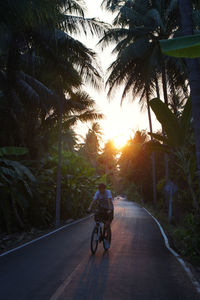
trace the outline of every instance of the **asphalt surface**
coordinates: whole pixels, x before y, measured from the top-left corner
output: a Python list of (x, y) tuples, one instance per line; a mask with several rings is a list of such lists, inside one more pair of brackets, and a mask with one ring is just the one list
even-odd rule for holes
[(136, 204), (122, 200), (115, 202), (115, 218), (112, 224), (112, 244), (109, 252), (105, 252), (101, 243), (94, 257), (90, 252), (90, 236), (94, 223), (92, 217), (58, 232), (35, 243), (0, 258), (0, 300), (44, 300), (48, 299), (53, 300), (109, 300), (187, 300), (195, 300), (200, 299), (182, 267), (171, 253), (166, 249), (160, 230), (151, 217), (141, 208)]

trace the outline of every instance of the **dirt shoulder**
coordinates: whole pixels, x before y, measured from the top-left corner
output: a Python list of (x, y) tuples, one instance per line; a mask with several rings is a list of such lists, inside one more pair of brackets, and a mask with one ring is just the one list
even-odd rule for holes
[[(55, 229), (55, 225), (54, 227), (53, 225), (47, 229), (42, 229), (32, 228), (32, 229), (28, 231), (19, 232), (11, 233), (13, 234), (0, 233), (0, 254), (1, 254), (7, 251), (22, 245), (35, 239), (47, 234)], [(75, 220), (71, 219), (66, 220), (68, 221), (62, 223), (60, 226), (61, 227), (67, 224), (69, 224), (73, 222)]]

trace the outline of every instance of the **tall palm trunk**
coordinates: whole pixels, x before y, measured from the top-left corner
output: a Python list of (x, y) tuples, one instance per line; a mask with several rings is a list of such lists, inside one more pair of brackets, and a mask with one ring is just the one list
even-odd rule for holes
[(156, 94), (157, 98), (161, 99), (160, 98), (160, 93), (158, 80), (157, 75), (155, 76), (155, 80)]
[[(156, 169), (155, 154), (156, 153), (152, 152), (152, 170), (153, 186), (153, 201), (154, 207), (156, 207), (157, 199), (156, 182)], [(153, 133), (152, 126), (152, 122), (150, 109), (149, 102), (149, 96), (148, 91), (146, 91), (147, 107), (148, 112), (148, 116), (149, 122), (150, 132)], [(151, 135), (151, 140), (153, 140), (152, 136)]]
[[(187, 59), (187, 64), (189, 72), (189, 80), (191, 91), (192, 110), (192, 114), (194, 122), (194, 127), (195, 139), (196, 151), (197, 169), (199, 189), (200, 189), (200, 68), (199, 63), (197, 59)], [(192, 9), (192, 4), (190, 0), (179, 0), (179, 9), (181, 17), (181, 21), (184, 34), (185, 35), (192, 35), (193, 33)], [(197, 202), (197, 207), (199, 210), (199, 206)]]
[(178, 116), (178, 98), (176, 103), (176, 99), (177, 97), (174, 85), (172, 84), (171, 88), (172, 90), (173, 104), (173, 113), (174, 113), (177, 118)]
[[(166, 70), (164, 60), (163, 62), (163, 57), (162, 59), (162, 83), (163, 91), (164, 101), (167, 106), (168, 106), (168, 102), (167, 87)], [(165, 172), (166, 184), (169, 180), (169, 158), (167, 153), (164, 154), (165, 166)]]
[[(163, 88), (164, 100), (167, 105), (168, 103), (167, 89), (166, 74), (165, 67), (163, 64), (162, 73), (162, 78)], [(168, 154), (166, 153), (164, 154), (165, 166), (165, 171), (166, 183), (169, 179), (169, 167)], [(155, 82), (157, 98), (161, 99), (160, 98), (160, 93), (158, 81), (157, 75), (155, 78)]]
[(61, 169), (62, 151), (62, 124), (63, 106), (63, 98), (59, 99), (59, 120), (58, 139), (58, 156), (57, 175), (57, 180), (56, 199), (56, 226), (57, 228), (60, 224), (60, 215), (61, 197)]
[(167, 89), (167, 85), (166, 72), (166, 68), (165, 63), (163, 58), (161, 58), (162, 60), (162, 67), (161, 65), (162, 69), (162, 81), (163, 91), (164, 101), (167, 106), (168, 106), (168, 100)]

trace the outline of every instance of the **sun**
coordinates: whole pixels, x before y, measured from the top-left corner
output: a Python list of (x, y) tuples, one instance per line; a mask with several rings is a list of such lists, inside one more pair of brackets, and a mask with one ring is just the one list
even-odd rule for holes
[(113, 139), (114, 144), (117, 149), (120, 149), (125, 146), (128, 140), (128, 137), (122, 134), (115, 136)]

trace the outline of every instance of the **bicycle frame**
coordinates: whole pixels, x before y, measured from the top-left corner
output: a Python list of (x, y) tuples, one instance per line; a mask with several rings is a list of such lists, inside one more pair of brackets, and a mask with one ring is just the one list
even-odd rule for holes
[[(107, 236), (105, 239), (105, 229), (106, 231), (105, 224), (101, 221), (96, 221), (92, 232), (91, 241), (91, 248), (92, 254), (95, 254), (96, 250), (97, 250), (98, 244), (99, 243), (103, 242), (103, 246), (106, 251), (110, 248), (111, 237), (111, 233), (110, 231), (109, 239), (108, 241)], [(94, 237), (96, 233), (96, 237), (94, 239)], [(108, 243), (109, 240), (109, 245)]]
[(95, 226), (96, 226), (98, 230), (98, 234), (97, 237), (98, 235), (98, 239), (99, 241), (101, 237), (103, 232), (104, 227), (104, 223), (102, 222), (96, 222)]

